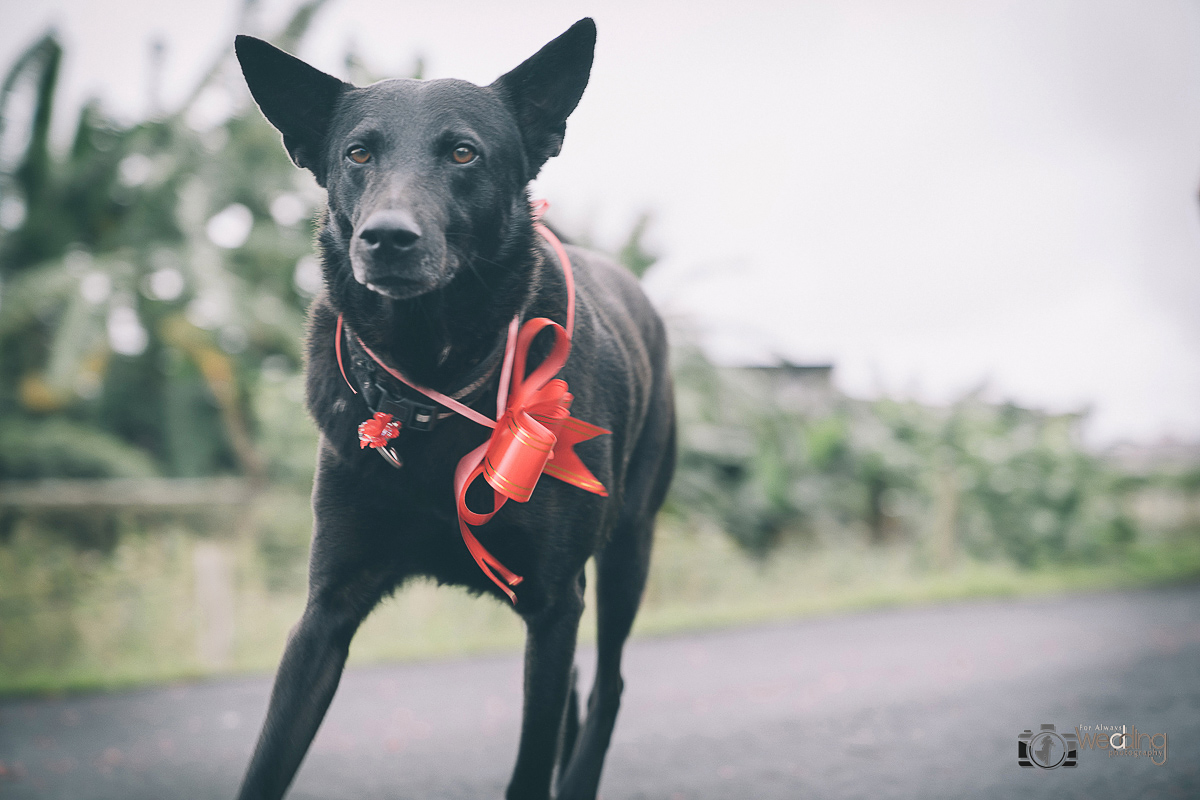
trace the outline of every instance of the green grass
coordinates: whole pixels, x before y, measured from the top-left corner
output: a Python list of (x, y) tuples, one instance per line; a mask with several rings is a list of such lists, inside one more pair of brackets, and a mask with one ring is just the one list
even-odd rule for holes
[[(129, 525), (110, 553), (82, 551), (24, 522), (0, 548), (0, 694), (16, 694), (116, 688), (223, 674), (269, 672), (276, 666), (288, 633), (303, 609), (308, 512), (305, 498), (276, 493), (262, 500), (225, 535), (206, 537), (177, 522)], [(1023, 570), (1005, 563), (983, 563), (962, 559), (946, 570), (927, 567), (918, 546), (785, 547), (763, 562), (744, 555), (718, 530), (685, 530), (677, 521), (662, 520), (650, 580), (634, 634), (648, 636), (885, 607), (947, 602), (968, 598), (1024, 596), (1145, 586), (1200, 578), (1200, 539), (1193, 535), (1136, 546), (1103, 562)], [(414, 582), (376, 608), (353, 641), (350, 662), (359, 664), (517, 650), (524, 639), (520, 620), (503, 604), (425, 582)], [(586, 614), (580, 641), (594, 640), (594, 617)], [(222, 629), (215, 651), (204, 635)], [(213, 595), (213, 570), (224, 577)]]
[(637, 627), (638, 633), (655, 634), (813, 616), (873, 608), (937, 603), (974, 598), (1031, 596), (1156, 585), (1200, 578), (1200, 541), (1178, 541), (1128, 550), (1121, 559), (1092, 564), (1052, 565), (1036, 569), (1021, 569), (1007, 562), (980, 562), (963, 558), (947, 570), (924, 567), (919, 551), (909, 546), (871, 548), (864, 545), (816, 550), (784, 549), (762, 564), (740, 554), (726, 538), (713, 533), (684, 534), (668, 529), (660, 539), (652, 581)]

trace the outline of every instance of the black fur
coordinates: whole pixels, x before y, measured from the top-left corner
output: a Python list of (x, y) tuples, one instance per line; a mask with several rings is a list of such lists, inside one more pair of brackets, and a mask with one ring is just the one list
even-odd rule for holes
[[(329, 194), (319, 237), (326, 290), (312, 305), (307, 348), (307, 404), (320, 429), (308, 605), (284, 652), (263, 730), (242, 787), (241, 798), (280, 798), (291, 781), (336, 690), (351, 638), (374, 604), (412, 576), (425, 575), (509, 602), (474, 563), (458, 532), (452, 483), (453, 468), (463, 455), (487, 439), (490, 431), (455, 414), (428, 432), (404, 431), (394, 444), (405, 466), (398, 471), (358, 443), (356, 428), (371, 411), (343, 382), (334, 356), (335, 320), (341, 312), (350, 331), (411, 379), (450, 394), (464, 387), (467, 375), (491, 374), (475, 409), (494, 418), (496, 378), (488, 364), (510, 319), (544, 316), (565, 323), (566, 293), (561, 267), (532, 227), (527, 184), (561, 147), (566, 121), (587, 85), (595, 37), (593, 21), (585, 19), (487, 88), (453, 80), (395, 80), (359, 89), (326, 75), (261, 41), (239, 36), (235, 45), (249, 88), (296, 163), (311, 170)], [(654, 521), (675, 465), (673, 404), (663, 326), (631, 275), (602, 256), (568, 246), (578, 288), (571, 357), (561, 373), (575, 396), (572, 415), (613, 432), (579, 445), (578, 454), (609, 491), (608, 499), (544, 476), (528, 504), (509, 503), (476, 535), (499, 560), (522, 577), (515, 607), (528, 626), (524, 715), (517, 763), (506, 796), (512, 800), (547, 799), (557, 765), (557, 798), (594, 798), (621, 695), (620, 655), (639, 604), (648, 567)], [(572, 668), (577, 627), (583, 607), (584, 563), (593, 555), (597, 561), (598, 671), (585, 716), (577, 709)], [(549, 343), (538, 340), (531, 361), (537, 364)]]

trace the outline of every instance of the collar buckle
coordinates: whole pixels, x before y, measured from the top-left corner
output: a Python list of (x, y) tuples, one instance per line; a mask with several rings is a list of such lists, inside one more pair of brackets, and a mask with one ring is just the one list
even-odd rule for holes
[(379, 385), (379, 395), (378, 410), (384, 413), (391, 414), (394, 419), (400, 422), (402, 429), (407, 429), (419, 431), (428, 431), (432, 429), (437, 420), (438, 408), (434, 405), (422, 403), (407, 397), (395, 398), (387, 389)]

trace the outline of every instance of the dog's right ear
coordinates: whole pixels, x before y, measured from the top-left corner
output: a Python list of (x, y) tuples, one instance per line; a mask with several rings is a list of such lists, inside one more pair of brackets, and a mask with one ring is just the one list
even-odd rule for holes
[(239, 34), (235, 40), (235, 51), (251, 94), (266, 118), (282, 133), (284, 145), (295, 164), (313, 172), (319, 184), (325, 186), (324, 148), (330, 122), (339, 97), (352, 86), (317, 69), (260, 39)]

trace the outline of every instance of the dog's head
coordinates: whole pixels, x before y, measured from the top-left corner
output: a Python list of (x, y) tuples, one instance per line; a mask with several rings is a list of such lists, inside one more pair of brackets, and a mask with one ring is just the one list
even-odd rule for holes
[(494, 263), (504, 257), (505, 230), (527, 216), (525, 186), (561, 147), (566, 121), (587, 86), (596, 38), (593, 20), (583, 19), (510, 72), (485, 88), (460, 80), (388, 80), (360, 89), (326, 74), (258, 39), (237, 36), (236, 52), (250, 91), (267, 119), (282, 133), (284, 145), (295, 163), (310, 170), (328, 193), (328, 224), (348, 255), (354, 280), (385, 299), (410, 299), (446, 286), (475, 260)]

